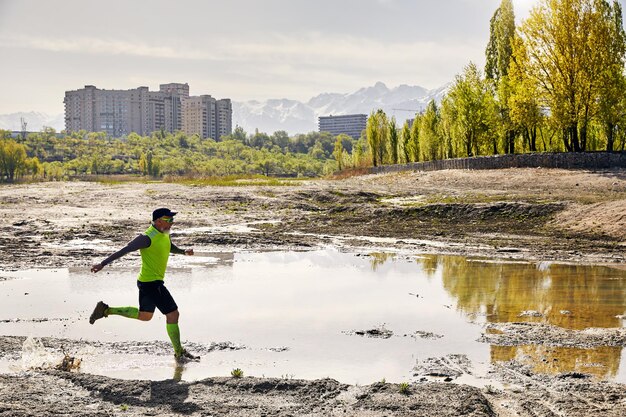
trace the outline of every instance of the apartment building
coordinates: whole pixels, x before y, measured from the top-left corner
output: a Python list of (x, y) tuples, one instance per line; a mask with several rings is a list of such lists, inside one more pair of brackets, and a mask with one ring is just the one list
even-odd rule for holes
[(232, 132), (232, 105), (230, 99), (222, 99), (218, 100), (209, 95), (202, 95), (185, 98), (182, 103), (183, 123), (182, 129), (186, 134), (192, 135), (196, 134), (203, 138), (210, 138), (218, 140), (219, 138)]
[[(159, 90), (164, 96), (165, 103), (168, 110), (165, 112), (166, 116), (166, 126), (171, 126), (171, 129), (166, 128), (167, 131), (172, 132), (182, 130), (182, 101), (189, 97), (189, 85), (186, 83), (169, 83), (167, 84), (161, 84)], [(171, 121), (167, 120), (167, 116), (171, 117)]]
[(216, 101), (216, 131), (217, 135), (215, 139), (218, 139), (225, 135), (228, 135), (232, 133), (232, 104), (230, 99), (221, 99)]
[(322, 116), (318, 118), (318, 124), (319, 132), (328, 132), (335, 136), (341, 134), (345, 134), (352, 137), (354, 139), (359, 139), (362, 132), (366, 127), (367, 120), (368, 116), (365, 114), (351, 114), (353, 115), (329, 116)]
[[(183, 103), (190, 99), (188, 83), (170, 83), (160, 85), (159, 91), (149, 91), (148, 87), (140, 87), (128, 90), (105, 90), (89, 85), (82, 89), (65, 92), (65, 125), (68, 132), (83, 130), (90, 132), (104, 132), (113, 137), (121, 137), (133, 132), (143, 136), (148, 135), (155, 131), (162, 130), (173, 132), (181, 130), (186, 131), (185, 124), (195, 126), (191, 121), (186, 123), (184, 119)], [(209, 105), (208, 119), (205, 123), (207, 128), (189, 129), (193, 133), (197, 133), (204, 137), (218, 138), (223, 135), (232, 133), (232, 110), (229, 99), (213, 100), (212, 112)], [(194, 113), (190, 112), (190, 117), (194, 117)], [(227, 106), (216, 103), (227, 103)]]

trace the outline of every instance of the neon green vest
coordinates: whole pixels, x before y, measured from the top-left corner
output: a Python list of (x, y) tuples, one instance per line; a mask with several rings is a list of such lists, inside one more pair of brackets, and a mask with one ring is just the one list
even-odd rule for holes
[(151, 244), (148, 248), (140, 249), (142, 261), (142, 265), (138, 280), (142, 282), (148, 282), (160, 280), (164, 280), (164, 276), (168, 261), (171, 247), (170, 236), (160, 232), (152, 225), (144, 232), (151, 240)]

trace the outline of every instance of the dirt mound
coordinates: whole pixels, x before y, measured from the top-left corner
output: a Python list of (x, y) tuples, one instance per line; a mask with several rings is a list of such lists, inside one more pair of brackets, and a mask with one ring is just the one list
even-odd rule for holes
[(546, 324), (523, 322), (521, 323), (495, 323), (487, 325), (487, 332), (482, 335), (479, 341), (500, 346), (538, 345), (585, 348), (600, 346), (626, 346), (626, 328), (601, 329), (591, 328), (580, 330), (570, 330)]
[(502, 415), (521, 416), (553, 416), (586, 417), (592, 415), (614, 417), (626, 415), (626, 394), (622, 384), (617, 384), (604, 381), (598, 382), (575, 373), (569, 373), (553, 376), (543, 374), (533, 373), (530, 368), (514, 361), (494, 365), (494, 371), (500, 375), (503, 381), (512, 386), (506, 394), (498, 391), (488, 397), (494, 407), (506, 413)]
[(330, 379), (310, 381), (256, 378), (209, 378), (194, 382), (121, 380), (86, 374), (49, 371), (44, 373), (32, 373), (15, 376), (0, 375), (0, 416), (39, 416), (44, 415), (93, 416), (123, 415), (132, 417), (150, 415), (169, 416), (192, 415), (247, 416), (309, 416), (338, 415), (361, 416), (406, 416), (410, 415), (437, 416), (495, 416), (489, 402), (478, 388), (430, 383), (409, 386), (402, 391), (398, 384), (379, 383), (355, 388)]
[(435, 218), (441, 220), (447, 220), (462, 223), (474, 221), (483, 221), (496, 220), (499, 218), (503, 218), (508, 221), (525, 220), (532, 220), (537, 221), (544, 217), (549, 216), (563, 209), (565, 204), (557, 203), (549, 203), (541, 204), (499, 202), (495, 203), (486, 203), (464, 204), (453, 203), (449, 204), (430, 204), (418, 207), (391, 210), (390, 215), (400, 217)]
[(580, 204), (573, 205), (556, 216), (554, 220), (550, 222), (550, 226), (556, 228), (566, 228), (577, 233), (591, 235), (596, 233), (621, 242), (626, 242), (626, 199), (622, 199), (617, 201), (604, 202), (584, 205)]

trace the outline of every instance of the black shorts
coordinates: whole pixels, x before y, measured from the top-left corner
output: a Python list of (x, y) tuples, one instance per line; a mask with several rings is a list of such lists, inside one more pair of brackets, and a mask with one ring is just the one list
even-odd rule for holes
[(173, 298), (170, 293), (164, 285), (163, 281), (159, 281), (145, 282), (137, 281), (137, 285), (139, 289), (139, 311), (151, 312), (152, 314), (155, 310), (155, 306), (164, 315), (169, 313), (178, 309), (178, 308)]

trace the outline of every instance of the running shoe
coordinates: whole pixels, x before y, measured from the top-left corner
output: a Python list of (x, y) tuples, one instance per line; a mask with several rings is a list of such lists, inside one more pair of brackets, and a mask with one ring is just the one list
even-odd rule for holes
[(89, 323), (92, 324), (97, 320), (104, 317), (107, 317), (106, 311), (109, 307), (105, 302), (99, 301), (95, 307), (89, 319)]
[(183, 349), (183, 351), (179, 354), (175, 354), (175, 358), (177, 363), (184, 363), (192, 361), (199, 361), (201, 357), (192, 354), (187, 351)]

